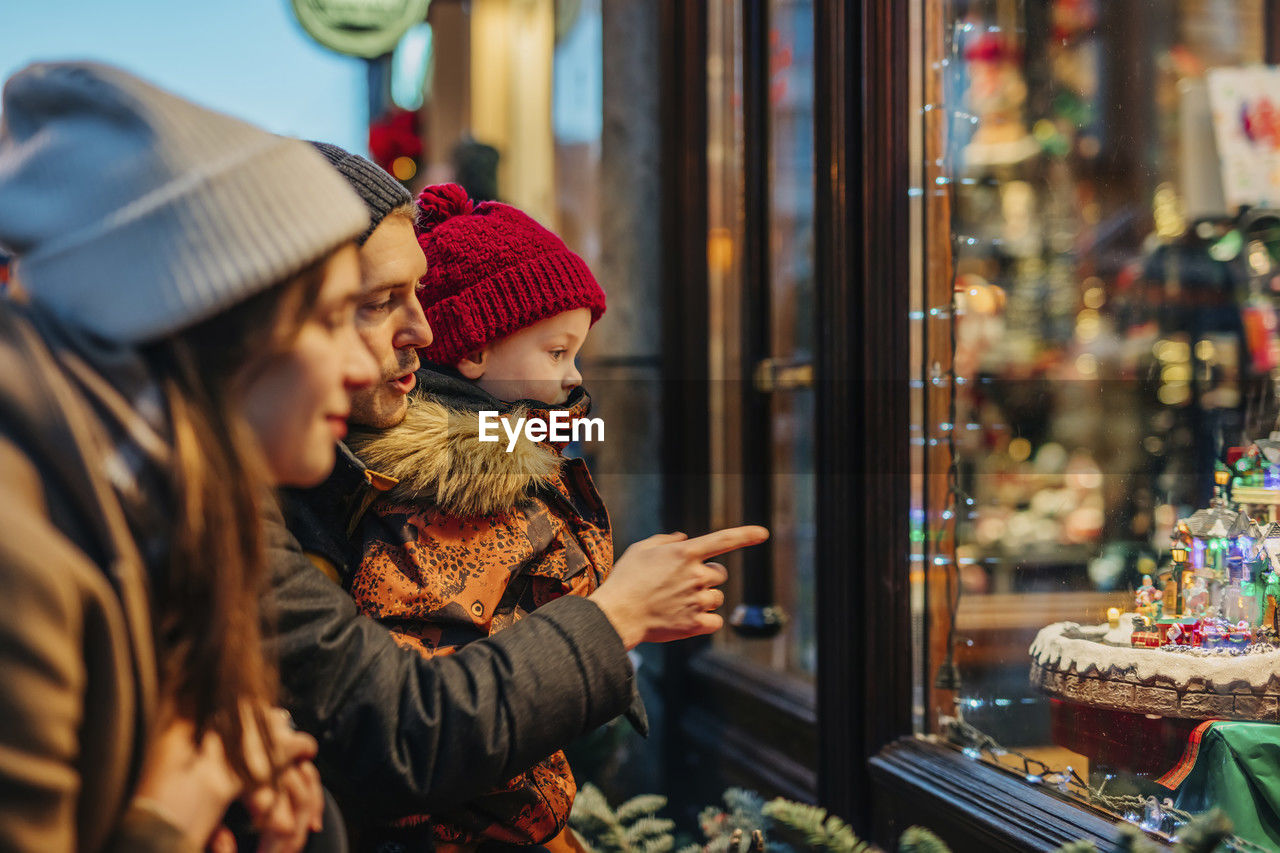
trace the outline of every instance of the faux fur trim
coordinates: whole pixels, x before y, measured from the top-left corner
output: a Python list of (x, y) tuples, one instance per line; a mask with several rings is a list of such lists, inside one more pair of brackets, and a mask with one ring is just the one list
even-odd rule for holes
[[(408, 502), (432, 501), (448, 514), (463, 517), (481, 516), (509, 510), (528, 497), (539, 484), (549, 482), (562, 460), (553, 449), (531, 441), (521, 434), (511, 452), (507, 453), (507, 435), (500, 429), (498, 442), (480, 442), (478, 413), (452, 409), (433, 399), (411, 397), (405, 421), (387, 431), (354, 431), (347, 441), (350, 448), (369, 468), (400, 480), (388, 494), (393, 500)], [(514, 420), (525, 415), (526, 411), (518, 409), (509, 414)]]

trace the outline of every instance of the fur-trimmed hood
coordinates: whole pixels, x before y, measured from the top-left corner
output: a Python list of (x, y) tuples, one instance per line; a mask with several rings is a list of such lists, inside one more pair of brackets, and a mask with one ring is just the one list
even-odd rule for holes
[(549, 485), (564, 459), (552, 444), (532, 442), (522, 432), (509, 453), (505, 431), (496, 442), (480, 442), (479, 411), (497, 411), (508, 418), (537, 417), (553, 409), (566, 408), (573, 417), (585, 416), (591, 407), (588, 395), (578, 388), (563, 407), (548, 407), (533, 401), (501, 402), (462, 379), (426, 368), (418, 372), (419, 390), (410, 395), (408, 413), (401, 424), (386, 430), (354, 430), (346, 442), (357, 457), (373, 470), (400, 481), (387, 493), (391, 500), (416, 503), (429, 500), (451, 516), (472, 517), (507, 511), (530, 497), (540, 485)]

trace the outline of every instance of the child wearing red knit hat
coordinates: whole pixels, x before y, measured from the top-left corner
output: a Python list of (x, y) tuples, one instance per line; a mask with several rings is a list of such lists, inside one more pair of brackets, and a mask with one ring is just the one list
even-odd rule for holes
[[(591, 405), (573, 362), (590, 329), (605, 311), (605, 294), (584, 262), (556, 236), (513, 207), (492, 201), (474, 205), (460, 186), (449, 184), (425, 188), (419, 196), (418, 238), (429, 266), (418, 293), (434, 335), (433, 343), (419, 352), (425, 362), (404, 423), (387, 431), (353, 433), (348, 443), (362, 462), (395, 484), (370, 508), (361, 565), (349, 583), (359, 609), (389, 626), (402, 644), (427, 655), (443, 655), (508, 625), (544, 603), (565, 594), (590, 595), (613, 567), (613, 550), (609, 517), (583, 461), (563, 455), (565, 442), (530, 438), (531, 430), (511, 431), (511, 424), (541, 422), (544, 426), (587, 417)], [(376, 831), (380, 838), (412, 844), (425, 832), (439, 850), (455, 844), (470, 850), (485, 840), (573, 849), (564, 826), (577, 788), (563, 754), (558, 752), (501, 788), (446, 814), (408, 816)], [(643, 707), (636, 704), (630, 717), (643, 730)]]

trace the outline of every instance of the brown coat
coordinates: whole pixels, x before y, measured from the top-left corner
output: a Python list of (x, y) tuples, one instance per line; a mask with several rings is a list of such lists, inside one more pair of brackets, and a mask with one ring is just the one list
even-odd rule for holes
[(68, 380), (68, 369), (86, 369), (85, 362), (64, 346), (52, 352), (28, 321), (0, 302), (0, 584), (5, 600), (0, 613), (0, 849), (7, 851), (192, 851), (182, 831), (144, 809), (128, 808), (156, 700), (156, 669), (143, 564), (115, 494), (103, 475), (107, 437), (77, 385)]

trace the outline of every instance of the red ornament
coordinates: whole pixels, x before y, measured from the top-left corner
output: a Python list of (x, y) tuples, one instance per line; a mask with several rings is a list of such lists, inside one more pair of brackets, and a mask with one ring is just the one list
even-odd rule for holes
[(373, 161), (382, 168), (391, 172), (394, 162), (401, 157), (407, 157), (417, 162), (423, 154), (423, 142), (418, 134), (419, 118), (417, 112), (396, 108), (369, 125), (369, 148)]
[(991, 33), (986, 33), (976, 39), (965, 48), (964, 55), (965, 59), (970, 62), (979, 62), (996, 64), (1005, 62), (1016, 63), (1021, 61), (1022, 57), (1021, 51), (1009, 41), (1001, 36)]

